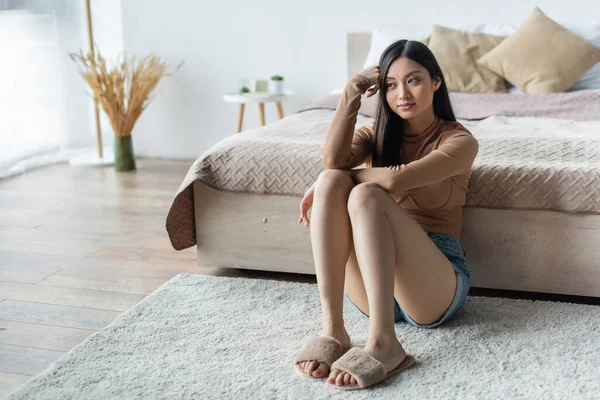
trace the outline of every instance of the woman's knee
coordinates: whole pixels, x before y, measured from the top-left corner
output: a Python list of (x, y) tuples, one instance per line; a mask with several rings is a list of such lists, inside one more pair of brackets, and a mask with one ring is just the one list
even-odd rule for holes
[(370, 182), (365, 182), (357, 185), (352, 189), (349, 195), (348, 202), (348, 212), (354, 212), (358, 210), (362, 210), (366, 207), (377, 207), (377, 201), (376, 191), (381, 189), (377, 184)]
[(315, 197), (319, 192), (319, 195), (328, 195), (328, 197), (333, 194), (343, 194), (346, 198), (354, 186), (352, 179), (346, 170), (334, 169), (326, 169), (320, 173), (317, 182), (315, 189)]

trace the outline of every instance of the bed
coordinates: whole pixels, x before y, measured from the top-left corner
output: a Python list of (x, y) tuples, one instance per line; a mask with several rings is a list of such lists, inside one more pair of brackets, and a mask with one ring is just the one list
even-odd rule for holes
[[(451, 93), (451, 99), (457, 118), (479, 141), (480, 151), (473, 165), (466, 204), (463, 210), (462, 242), (467, 252), (471, 269), (472, 287), (600, 297), (600, 89), (545, 95), (477, 94)], [(204, 266), (315, 274), (308, 228), (298, 224), (300, 199), (324, 168), (320, 157), (325, 135), (339, 98), (339, 93), (332, 93), (313, 104), (272, 124), (226, 137), (198, 158), (188, 172), (174, 198), (167, 215), (166, 226), (173, 248), (179, 250), (197, 245), (197, 262)], [(347, 37), (347, 76), (361, 71), (370, 40), (370, 33), (349, 33)], [(376, 99), (363, 100), (356, 127), (371, 122)]]

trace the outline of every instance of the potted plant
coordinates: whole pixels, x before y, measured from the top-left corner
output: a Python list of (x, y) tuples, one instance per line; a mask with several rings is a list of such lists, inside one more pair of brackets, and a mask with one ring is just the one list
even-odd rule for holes
[[(109, 118), (115, 135), (114, 149), (115, 155), (115, 170), (120, 171), (136, 170), (131, 134), (135, 124), (144, 109), (148, 106), (151, 101), (150, 95), (153, 91), (163, 76), (169, 76), (166, 63), (152, 53), (136, 63), (135, 57), (129, 60), (125, 56), (122, 63), (117, 62), (112, 68), (108, 68), (105, 60), (97, 50), (93, 55), (90, 51), (85, 56), (81, 50), (79, 54), (75, 53), (69, 53), (72, 60), (81, 66), (80, 73), (93, 92), (94, 96)], [(181, 68), (182, 62), (177, 68)]]
[(284, 79), (283, 77), (278, 75), (275, 75), (271, 77), (271, 92), (279, 94), (283, 93), (284, 91), (283, 83)]

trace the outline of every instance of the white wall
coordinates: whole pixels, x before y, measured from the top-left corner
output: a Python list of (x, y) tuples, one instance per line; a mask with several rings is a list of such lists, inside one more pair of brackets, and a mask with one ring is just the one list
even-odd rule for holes
[[(286, 87), (298, 94), (283, 105), (286, 116), (330, 91), (345, 86), (346, 32), (367, 32), (378, 27), (392, 27), (401, 24), (446, 24), (450, 26), (485, 22), (520, 24), (537, 4), (547, 16), (561, 23), (574, 23), (600, 19), (600, 0), (513, 1), (457, 0), (451, 2), (439, 0), (420, 2), (401, 0), (392, 1), (378, 0), (308, 0), (300, 1), (276, 0), (238, 1), (148, 0), (122, 0), (124, 46), (127, 54), (141, 56), (154, 52), (165, 58), (172, 68), (185, 59), (185, 65), (172, 77), (166, 78), (159, 86), (159, 92), (154, 101), (144, 112), (133, 131), (134, 144), (137, 155), (171, 158), (196, 158), (218, 141), (236, 131), (238, 106), (222, 102), (222, 93), (237, 91), (241, 79), (268, 78), (275, 73), (285, 76)], [(258, 106), (246, 106), (244, 129), (259, 127)], [(274, 104), (266, 104), (266, 123), (277, 118)]]

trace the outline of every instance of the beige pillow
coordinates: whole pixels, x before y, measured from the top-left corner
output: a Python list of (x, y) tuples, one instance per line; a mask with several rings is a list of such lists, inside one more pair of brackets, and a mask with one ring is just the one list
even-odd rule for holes
[(541, 94), (566, 91), (582, 76), (600, 60), (600, 49), (578, 36), (570, 32), (543, 14), (537, 6), (526, 20), (520, 25), (517, 31), (488, 53), (479, 59), (478, 63), (501, 75), (524, 92), (528, 94)]
[(473, 93), (500, 92), (507, 92), (504, 78), (476, 63), (478, 59), (501, 43), (506, 37), (477, 33), (463, 32), (434, 24), (428, 46), (435, 56), (439, 64), (443, 74), (449, 91), (453, 91)]

